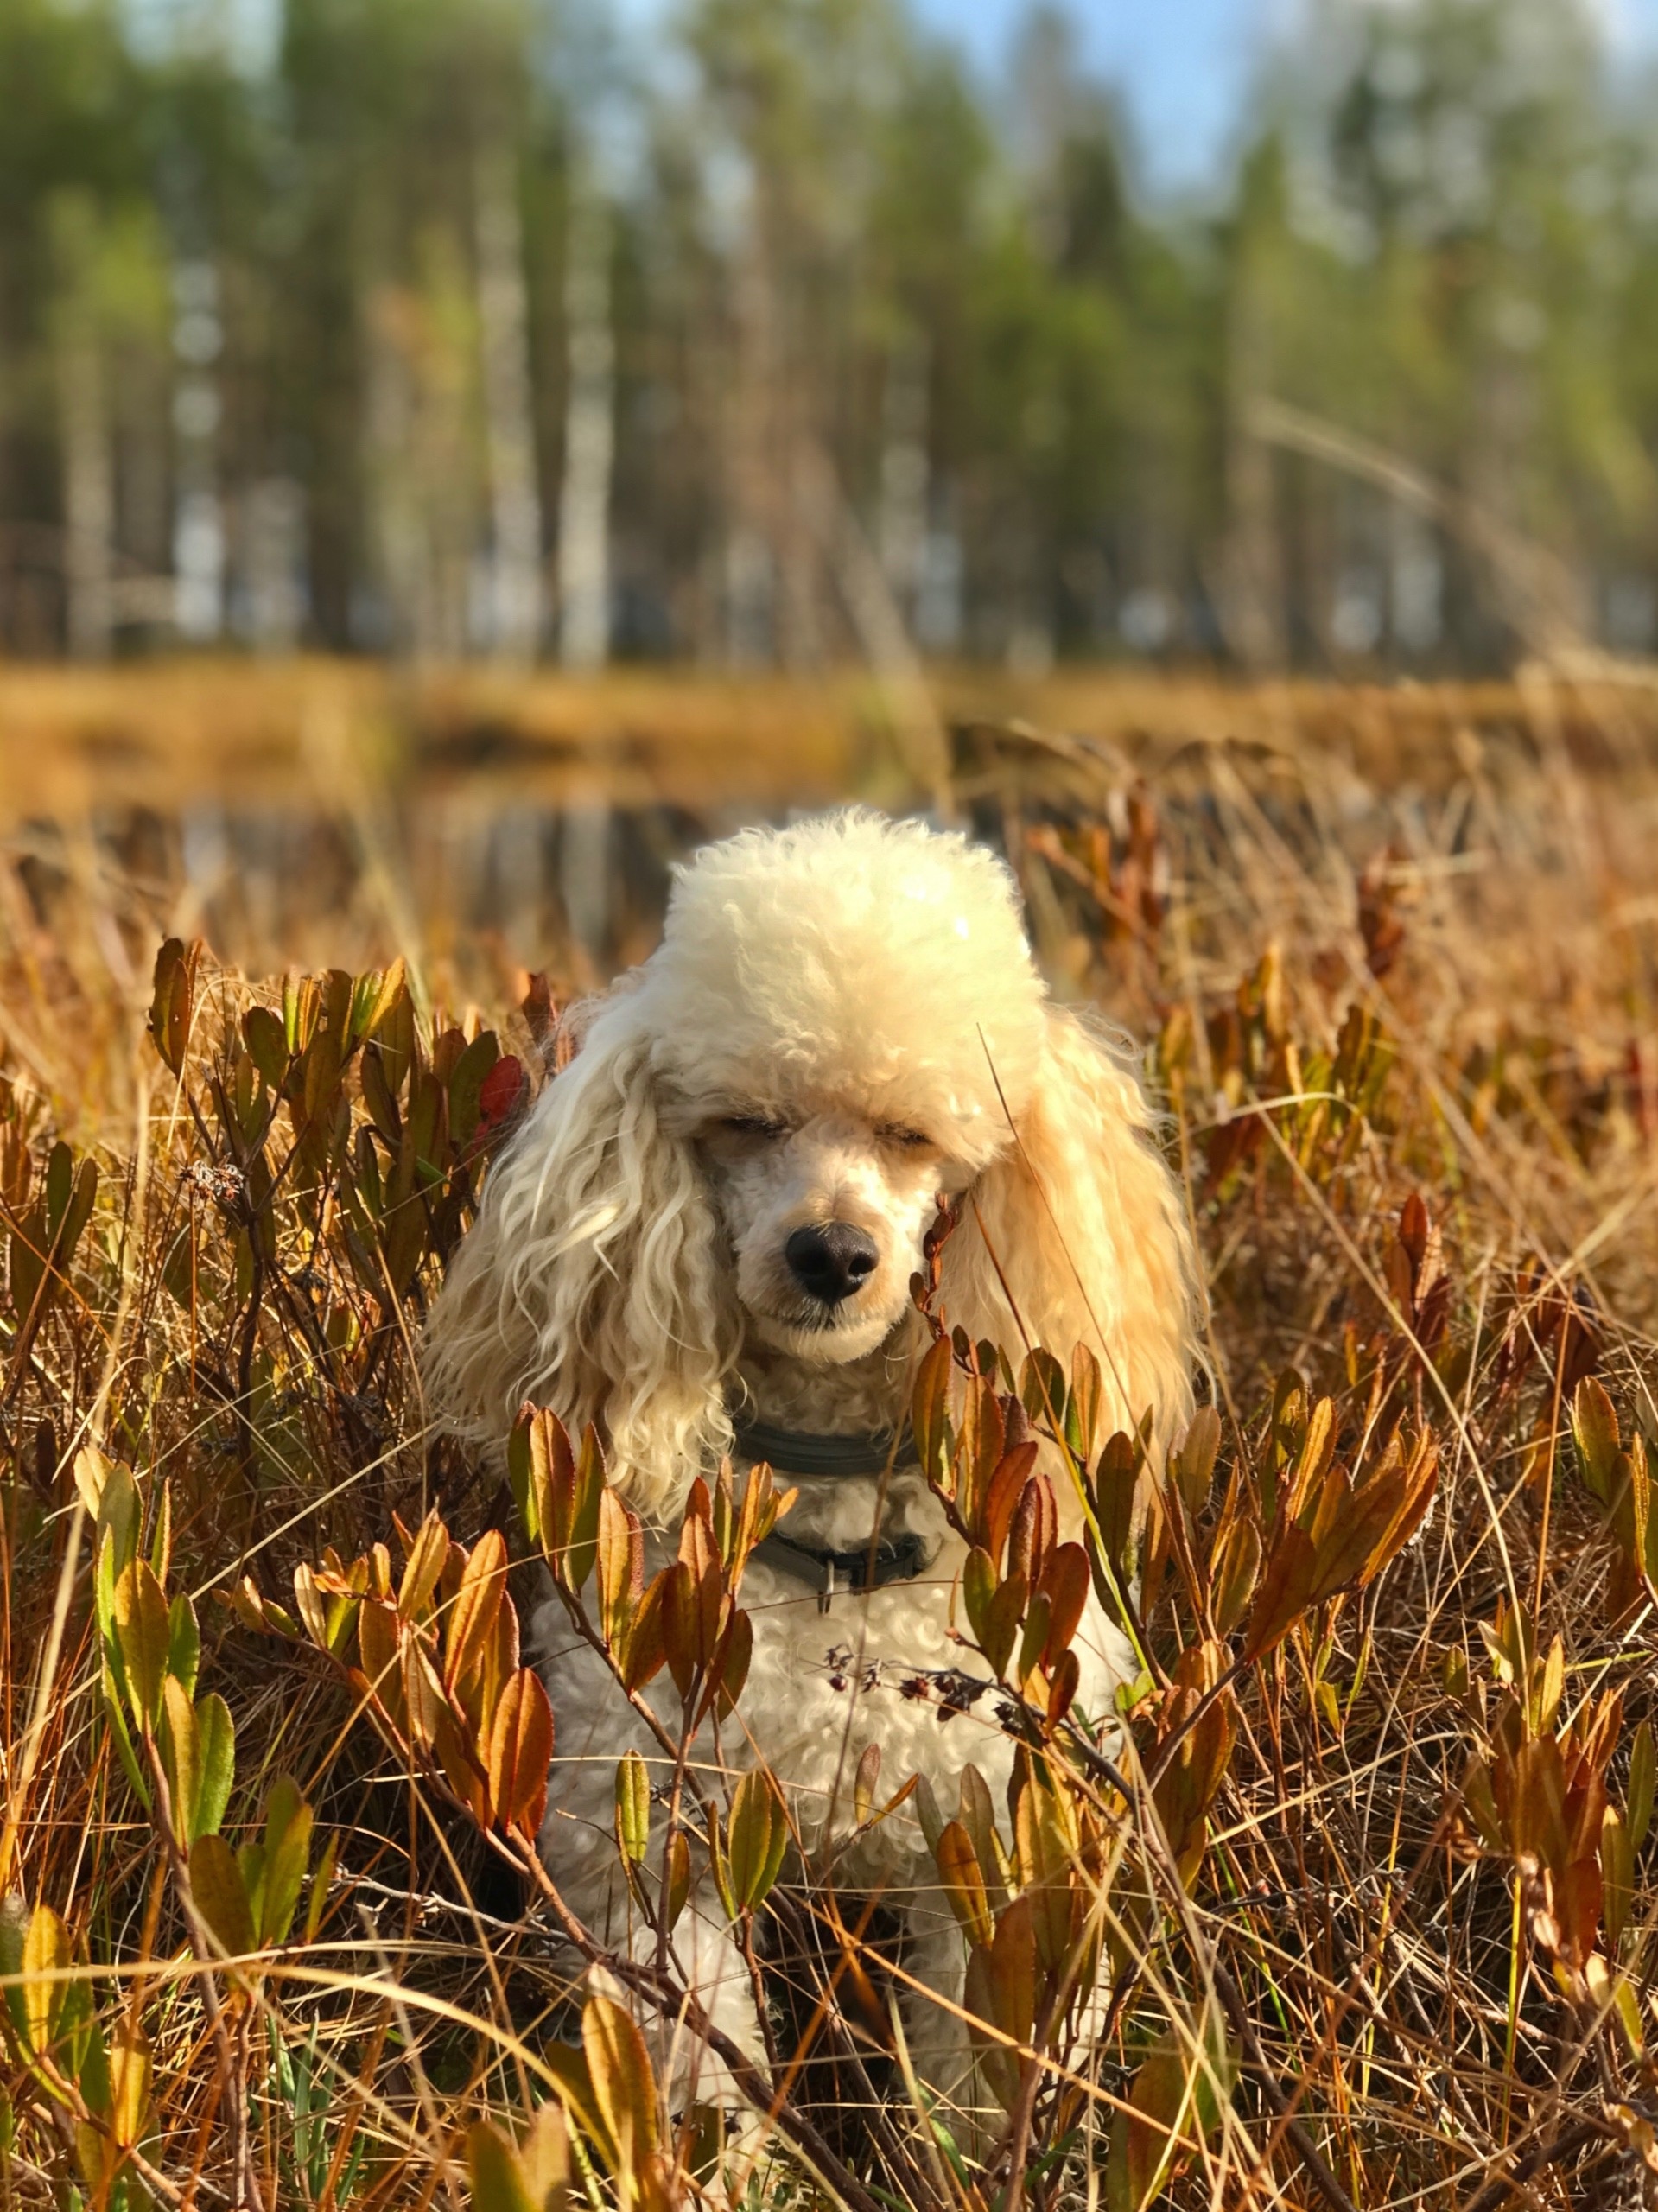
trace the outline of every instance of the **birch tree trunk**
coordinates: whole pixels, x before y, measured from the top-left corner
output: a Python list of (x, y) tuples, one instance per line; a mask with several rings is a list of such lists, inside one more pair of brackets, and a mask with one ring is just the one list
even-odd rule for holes
[(61, 478), (66, 634), (69, 653), (78, 660), (97, 661), (108, 658), (113, 631), (112, 556), (116, 504), (112, 421), (105, 361), (105, 321), (101, 308), (100, 225), (90, 200), (78, 194), (63, 194), (50, 214), (55, 294), (52, 315)]
[(492, 545), (492, 579), (493, 648), (498, 658), (519, 663), (533, 659), (539, 644), (542, 613), (542, 512), (536, 462), (523, 240), (513, 159), (505, 148), (488, 147), (480, 150), (474, 166), (474, 220), (478, 275), (477, 289)]
[(557, 554), (560, 659), (567, 668), (592, 671), (606, 664), (610, 647), (610, 505), (613, 454), (614, 356), (609, 273), (610, 226), (607, 210), (598, 193), (578, 183), (572, 189), (565, 290), (569, 383)]
[(75, 311), (67, 317), (60, 347), (58, 382), (62, 462), (67, 645), (73, 659), (97, 663), (110, 657), (113, 628), (111, 552), (115, 524), (114, 467), (104, 360), (94, 320), (88, 313)]
[(1225, 459), (1226, 529), (1222, 549), (1220, 612), (1226, 643), (1237, 661), (1252, 674), (1283, 668), (1286, 650), (1283, 544), (1277, 505), (1274, 454), (1258, 432), (1258, 411), (1272, 395), (1274, 369), (1270, 283), (1283, 225), (1281, 164), (1274, 151), (1257, 157), (1242, 186), (1243, 201), (1234, 246), (1225, 332)]
[(392, 285), (381, 283), (370, 294), (365, 318), (365, 432), (368, 455), (367, 480), (376, 579), (383, 596), (383, 634), (372, 640), (382, 651), (419, 657), (430, 647), (422, 632), (424, 559), (416, 486), (409, 457), (414, 444), (416, 411), (412, 375), (404, 330), (409, 308)]
[(884, 398), (877, 542), (880, 563), (895, 603), (913, 632), (926, 555), (929, 490), (927, 358), (924, 346), (912, 344), (897, 352), (889, 365)]
[(1241, 664), (1253, 674), (1282, 667), (1286, 652), (1282, 570), (1272, 449), (1256, 432), (1255, 414), (1270, 391), (1269, 352), (1263, 316), (1246, 273), (1229, 334), (1228, 401), (1225, 469), (1227, 525), (1223, 557), (1223, 623), (1228, 644)]

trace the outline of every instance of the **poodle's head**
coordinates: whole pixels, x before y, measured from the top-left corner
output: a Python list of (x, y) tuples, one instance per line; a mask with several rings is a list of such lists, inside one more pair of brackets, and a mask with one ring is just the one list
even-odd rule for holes
[(854, 813), (773, 834), (750, 832), (705, 850), (678, 876), (660, 950), (648, 964), (629, 1013), (645, 1022), (663, 1125), (702, 1166), (731, 1257), (730, 1287), (745, 1330), (763, 1343), (810, 1362), (836, 1363), (872, 1351), (903, 1314), (940, 1194), (960, 1194), (1013, 1142), (1012, 1119), (1027, 1103), (1043, 1048), (1045, 995), (1026, 947), (1011, 877), (987, 852), (923, 827)]
[(945, 1255), (945, 1316), (1008, 1344), (1042, 1341), (1067, 1358), (1078, 1338), (1091, 1340), (1124, 1421), (1151, 1409), (1161, 1430), (1187, 1410), (1193, 1292), (1183, 1211), (1152, 1142), (1140, 1084), (1120, 1051), (1050, 1002), (1026, 947), (1013, 880), (1000, 862), (960, 837), (854, 810), (780, 831), (749, 831), (705, 849), (677, 874), (658, 951), (580, 1017), (581, 1049), (492, 1171), (479, 1222), (458, 1257), (429, 1327), (427, 1370), (447, 1417), (478, 1436), (499, 1435), (524, 1396), (608, 1428), (615, 1476), (645, 1509), (664, 1508), (732, 1440), (727, 1394), (745, 1343), (826, 1366), (870, 1353), (899, 1326), (941, 1195), (967, 1201)]

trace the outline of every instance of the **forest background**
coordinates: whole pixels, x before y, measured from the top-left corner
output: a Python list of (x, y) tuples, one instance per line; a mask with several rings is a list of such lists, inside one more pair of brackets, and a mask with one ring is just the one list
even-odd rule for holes
[(1615, 66), (1599, 10), (1573, 0), (1329, 0), (1295, 10), (1263, 56), (1224, 172), (1184, 200), (1138, 188), (1144, 152), (1060, 13), (1033, 10), (995, 83), (895, 0), (691, 0), (645, 28), (581, 0), (274, 0), (250, 39), (245, 10), (4, 0), (0, 35), (0, 652), (98, 660), (182, 643), (596, 666), (614, 659), (800, 670), (917, 652), (1041, 672), (1058, 658), (1159, 658), (1329, 672), (1481, 671), (1586, 643), (1638, 653), (1658, 634), (1658, 116), (1642, 71)]

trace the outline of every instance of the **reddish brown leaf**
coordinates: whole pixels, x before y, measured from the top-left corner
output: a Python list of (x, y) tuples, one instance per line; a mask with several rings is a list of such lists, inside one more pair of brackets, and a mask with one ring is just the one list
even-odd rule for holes
[(918, 1370), (912, 1400), (912, 1427), (922, 1468), (931, 1482), (947, 1486), (950, 1469), (950, 1441), (948, 1412), (952, 1355), (948, 1339), (941, 1338), (923, 1358)]
[(1263, 1656), (1282, 1639), (1312, 1600), (1318, 1559), (1311, 1539), (1293, 1521), (1280, 1527), (1274, 1538), (1250, 1612), (1243, 1656), (1249, 1662)]
[(397, 1609), (404, 1620), (415, 1620), (426, 1607), (443, 1571), (450, 1547), (450, 1537), (435, 1508), (427, 1516), (411, 1544), (398, 1592)]
[(622, 1680), (627, 1689), (636, 1691), (645, 1687), (660, 1671), (667, 1656), (664, 1641), (664, 1587), (673, 1569), (661, 1571), (652, 1580), (628, 1622), (619, 1657)]
[(554, 1718), (544, 1688), (534, 1669), (520, 1669), (505, 1686), (497, 1710), (489, 1751), (490, 1799), (495, 1819), (505, 1827), (515, 1828), (533, 1840), (543, 1818), (554, 1741)]
[(606, 1487), (600, 1494), (597, 1528), (600, 1620), (607, 1642), (619, 1648), (632, 1610), (641, 1592), (643, 1580), (643, 1537), (641, 1524), (613, 1491)]
[(505, 1595), (507, 1554), (505, 1538), (498, 1530), (488, 1530), (480, 1538), (466, 1563), (457, 1594), (448, 1613), (444, 1681), (451, 1690), (482, 1667)]
[(1051, 1554), (1039, 1586), (1048, 1597), (1052, 1613), (1043, 1655), (1044, 1662), (1051, 1669), (1060, 1654), (1070, 1648), (1087, 1603), (1091, 1583), (1087, 1554), (1080, 1544), (1070, 1542), (1058, 1546)]
[(979, 1532), (982, 1547), (994, 1563), (1001, 1565), (1013, 1517), (1035, 1468), (1039, 1446), (1032, 1440), (1018, 1445), (1004, 1455), (992, 1476), (979, 1518)]

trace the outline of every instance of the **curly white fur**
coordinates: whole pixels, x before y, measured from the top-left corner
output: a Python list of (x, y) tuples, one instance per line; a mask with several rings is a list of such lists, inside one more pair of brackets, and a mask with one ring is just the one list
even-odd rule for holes
[[(1009, 872), (959, 836), (854, 810), (778, 832), (749, 831), (703, 851), (677, 875), (658, 952), (580, 1015), (581, 1048), (492, 1173), (481, 1211), (432, 1315), (425, 1365), (435, 1399), (454, 1427), (498, 1443), (525, 1397), (606, 1431), (613, 1481), (656, 1528), (671, 1525), (689, 1483), (733, 1449), (733, 1411), (746, 1403), (784, 1427), (844, 1433), (900, 1423), (922, 1336), (907, 1291), (941, 1190), (962, 1200), (961, 1224), (945, 1248), (942, 1306), (975, 1338), (1093, 1347), (1103, 1367), (1109, 1423), (1128, 1427), (1150, 1412), (1159, 1446), (1189, 1417), (1197, 1292), (1184, 1206), (1155, 1146), (1148, 1106), (1124, 1043), (1049, 1001), (1030, 956)], [(945, 1728), (937, 1707), (901, 1697), (898, 1681), (959, 1660), (948, 1625), (959, 1552), (919, 1477), (803, 1482), (788, 1533), (841, 1549), (906, 1527), (923, 1531), (934, 1558), (926, 1579), (841, 1600), (828, 1623), (797, 1579), (756, 1563), (743, 1590), (756, 1640), (740, 1730), (700, 1750), (738, 1765), (762, 1757), (787, 1785), (804, 1848), (823, 1849), (850, 1826), (848, 1777), (864, 1736), (880, 1741), (890, 1782), (922, 1770), (949, 1804), (968, 1761), (1005, 1780), (1008, 1750), (983, 1706)], [(576, 1906), (625, 1940), (609, 1818), (616, 1758), (653, 1747), (590, 1653), (572, 1645), (549, 1608), (545, 1654), (561, 1746), (543, 1850)], [(951, 1923), (926, 1904), (930, 1863), (915, 1826), (894, 1819), (842, 1872), (909, 1896), (914, 1973), (959, 2000), (961, 1950)], [(724, 2026), (758, 2053), (753, 2001), (711, 1897), (699, 1897), (681, 1929), (681, 1955)], [(791, 1230), (834, 1220), (863, 1230), (876, 1256), (857, 1292), (827, 1311), (801, 1287), (782, 1252)], [(1084, 1708), (1102, 1709), (1128, 1661), (1115, 1629), (1091, 1613), (1079, 1634)], [(913, 2024), (924, 2070), (947, 2093), (963, 2088), (962, 2044), (947, 2012)], [(852, 1650), (854, 1665), (829, 1663), (830, 1643)]]

